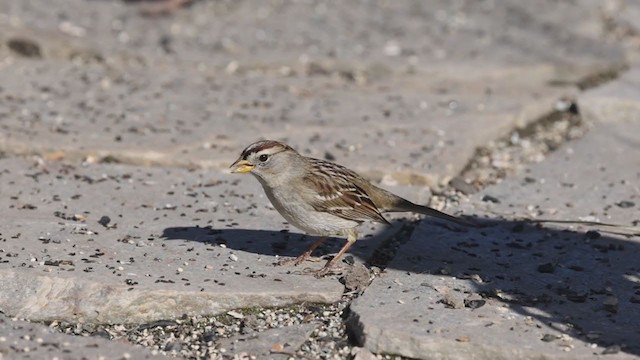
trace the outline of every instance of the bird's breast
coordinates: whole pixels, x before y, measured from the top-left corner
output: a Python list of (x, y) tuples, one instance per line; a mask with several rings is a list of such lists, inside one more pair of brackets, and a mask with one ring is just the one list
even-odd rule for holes
[(292, 225), (309, 234), (327, 236), (332, 235), (341, 234), (342, 230), (356, 227), (360, 223), (355, 221), (342, 218), (332, 214), (315, 210), (311, 205), (306, 202), (303, 198), (289, 187), (268, 188), (264, 187), (265, 192), (271, 203), (282, 216)]

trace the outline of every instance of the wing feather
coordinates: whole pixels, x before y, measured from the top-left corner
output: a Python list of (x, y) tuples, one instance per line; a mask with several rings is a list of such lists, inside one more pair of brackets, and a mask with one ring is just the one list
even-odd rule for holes
[(313, 172), (305, 176), (304, 180), (314, 192), (311, 203), (315, 210), (329, 213), (347, 219), (357, 221), (364, 221), (369, 220), (382, 223), (388, 223), (364, 189), (356, 184), (353, 180), (359, 180), (360, 176), (348, 169), (336, 164), (317, 159), (310, 159), (313, 167)]

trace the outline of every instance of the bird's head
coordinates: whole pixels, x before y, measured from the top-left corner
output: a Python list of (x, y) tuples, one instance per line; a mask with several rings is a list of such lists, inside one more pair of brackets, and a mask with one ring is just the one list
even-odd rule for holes
[(230, 167), (232, 173), (251, 173), (262, 181), (271, 182), (281, 179), (284, 174), (292, 172), (290, 170), (295, 167), (298, 162), (296, 160), (301, 156), (292, 148), (284, 143), (272, 140), (262, 140), (252, 144), (243, 150), (240, 156)]

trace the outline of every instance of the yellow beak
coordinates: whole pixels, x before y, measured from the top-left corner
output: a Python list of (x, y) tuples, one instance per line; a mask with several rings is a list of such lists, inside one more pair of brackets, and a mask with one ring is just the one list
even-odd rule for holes
[(256, 166), (249, 162), (250, 161), (238, 159), (237, 161), (233, 163), (230, 167), (232, 173), (246, 173), (251, 171), (251, 170)]

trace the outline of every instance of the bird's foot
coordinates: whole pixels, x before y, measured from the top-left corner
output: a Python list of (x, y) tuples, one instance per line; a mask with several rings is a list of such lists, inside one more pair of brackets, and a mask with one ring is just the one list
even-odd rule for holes
[(296, 266), (306, 261), (318, 262), (322, 259), (317, 257), (311, 257), (310, 255), (311, 253), (312, 252), (308, 251), (295, 258), (291, 259), (286, 259), (275, 263), (274, 265), (279, 266), (287, 266), (292, 265)]
[(331, 275), (338, 275), (343, 273), (344, 269), (338, 266), (330, 262), (320, 269), (316, 270), (309, 269), (305, 270), (305, 273), (309, 274), (313, 274), (316, 278), (320, 278)]
[(295, 258), (282, 260), (275, 263), (273, 264), (276, 266), (288, 266), (292, 265), (296, 266), (300, 264), (306, 260), (306, 257), (300, 256)]

